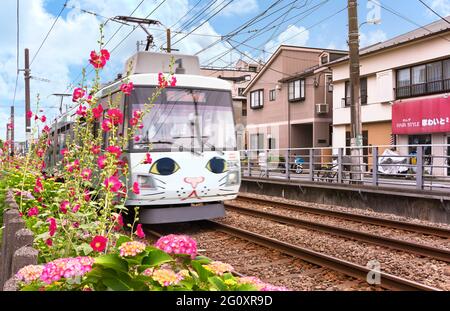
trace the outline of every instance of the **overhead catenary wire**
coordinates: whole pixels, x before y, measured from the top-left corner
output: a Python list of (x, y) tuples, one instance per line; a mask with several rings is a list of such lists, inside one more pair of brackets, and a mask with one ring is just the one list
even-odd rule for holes
[(449, 24), (450, 24), (450, 21), (445, 18), (437, 12), (435, 10), (422, 0), (417, 0), (420, 2), (431, 11), (436, 15)]
[(19, 73), (19, 44), (20, 28), (20, 24), (19, 20), (20, 16), (20, 5), (19, 0), (17, 0), (16, 3), (16, 75), (14, 91), (13, 98), (12, 106), (15, 107), (16, 94), (17, 90)]

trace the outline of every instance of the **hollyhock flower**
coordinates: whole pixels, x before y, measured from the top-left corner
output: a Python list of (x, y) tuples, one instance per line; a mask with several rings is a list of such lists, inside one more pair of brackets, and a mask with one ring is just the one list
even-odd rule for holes
[(144, 243), (136, 241), (131, 241), (127, 242), (123, 242), (119, 248), (120, 252), (120, 256), (125, 257), (135, 256), (140, 253), (142, 253), (145, 249), (146, 245)]
[[(46, 164), (45, 161), (42, 161), (40, 164), (40, 169), (43, 170), (46, 168)], [(43, 174), (45, 179), (45, 177), (46, 177), (44, 172)]]
[(134, 127), (135, 126), (138, 124), (139, 120), (137, 118), (133, 117), (134, 118), (131, 118), (129, 122), (130, 122), (130, 125)]
[(139, 129), (143, 129), (144, 126), (143, 123), (140, 123), (138, 127)]
[(31, 119), (33, 115), (33, 112), (32, 111), (28, 111), (26, 114), (26, 118), (29, 119)]
[(87, 99), (86, 97), (86, 102), (90, 105), (94, 104), (93, 103), (93, 99), (94, 99), (92, 95), (88, 95)]
[(39, 211), (37, 206), (34, 207), (30, 209), (29, 209), (27, 214), (29, 217), (36, 216), (38, 215)]
[(133, 112), (133, 114), (134, 118), (139, 119), (142, 117), (143, 113), (141, 110), (137, 110)]
[(43, 158), (41, 157), (43, 156), (45, 151), (43, 149), (39, 148), (36, 152), (36, 153), (39, 158)]
[(59, 280), (62, 278), (72, 278), (77, 276), (80, 277), (84, 275), (88, 272), (92, 270), (92, 266), (96, 260), (91, 257), (83, 257), (79, 257), (71, 258), (61, 258), (51, 261), (44, 265), (40, 278), (40, 280), (48, 284), (50, 284)]
[(51, 238), (48, 238), (45, 242), (47, 245), (51, 247), (53, 244), (53, 242)]
[(46, 125), (45, 125), (42, 131), (44, 133), (49, 133), (50, 132), (50, 128)]
[(220, 276), (221, 276), (226, 272), (231, 272), (235, 269), (230, 265), (219, 261), (214, 261), (206, 265), (203, 265), (204, 268)]
[(81, 88), (75, 88), (73, 92), (72, 100), (73, 102), (77, 102), (77, 101), (85, 96), (85, 90)]
[(75, 222), (71, 225), (75, 228), (79, 228), (79, 222)]
[(70, 202), (66, 200), (64, 200), (64, 201), (60, 203), (60, 211), (64, 214), (66, 214), (68, 210), (68, 208), (70, 204)]
[(67, 171), (69, 172), (73, 172), (74, 170), (78, 170), (79, 168), (79, 160), (77, 159), (75, 160), (71, 163), (67, 165), (66, 166)]
[(74, 205), (73, 209), (72, 207), (72, 212), (75, 213), (80, 209), (80, 204), (75, 204), (77, 205)]
[(8, 123), (7, 125), (7, 129), (9, 129), (9, 130), (13, 129), (13, 124), (12, 123)]
[(104, 119), (102, 122), (102, 130), (106, 132), (108, 132), (112, 129), (113, 125), (113, 124), (110, 119)]
[(111, 154), (113, 154), (117, 157), (115, 158), (119, 158), (122, 152), (120, 147), (116, 146), (111, 146), (107, 147), (106, 151), (110, 153)]
[(62, 149), (60, 152), (60, 153), (64, 158), (65, 156), (68, 152), (68, 150), (66, 149)]
[(88, 190), (84, 190), (83, 197), (86, 202), (89, 202), (90, 200), (90, 194)]
[(41, 120), (42, 123), (45, 123), (47, 119), (45, 115), (41, 116), (40, 120)]
[(50, 236), (54, 236), (55, 233), (57, 229), (56, 221), (55, 218), (50, 217), (50, 218), (46, 219), (48, 220), (46, 221), (50, 223), (49, 228), (49, 232)]
[(145, 158), (143, 163), (146, 164), (150, 164), (152, 163), (152, 159), (150, 153), (146, 153), (146, 158)]
[(36, 180), (35, 186), (34, 188), (34, 192), (38, 193), (42, 193), (44, 189), (43, 190), (43, 185), (41, 181), (41, 179), (39, 176)]
[(105, 49), (102, 49), (100, 50), (101, 56), (105, 58), (105, 60), (109, 60), (110, 59), (110, 55), (109, 51)]
[(136, 228), (135, 234), (140, 238), (145, 238), (145, 234), (142, 228), (142, 224), (138, 224)]
[(36, 114), (34, 119), (37, 120), (39, 119), (39, 116)]
[(92, 109), (93, 116), (97, 119), (101, 117), (103, 113), (103, 108), (102, 104), (99, 104), (97, 107)]
[(108, 240), (106, 237), (102, 236), (95, 236), (91, 242), (90, 245), (94, 251), (100, 252), (104, 250), (106, 248), (106, 244)]
[(114, 230), (118, 231), (121, 230), (121, 229), (124, 225), (123, 218), (121, 214), (117, 214), (114, 218), (117, 223), (117, 224), (114, 228)]
[(82, 117), (85, 117), (87, 113), (87, 107), (80, 105), (77, 110), (76, 113), (78, 115)]
[(121, 89), (122, 92), (126, 95), (130, 95), (130, 94), (134, 87), (132, 82), (130, 82), (126, 84), (125, 83), (121, 85), (120, 89)]
[(109, 118), (114, 125), (121, 124), (123, 123), (123, 115), (120, 109), (114, 108), (110, 109), (109, 109), (107, 113), (109, 117)]
[(81, 171), (81, 175), (83, 179), (84, 180), (88, 181), (91, 180), (92, 174), (92, 170), (87, 168), (85, 168)]
[(193, 260), (197, 254), (197, 244), (195, 240), (190, 237), (186, 235), (179, 235), (169, 234), (171, 235), (164, 236), (159, 239), (158, 240), (155, 245), (158, 248), (170, 254), (185, 254), (190, 255)]
[(138, 182), (134, 182), (133, 185), (133, 190), (132, 188), (133, 193), (138, 194), (140, 194), (140, 190)]
[(175, 87), (177, 82), (177, 80), (175, 76), (172, 76), (170, 83), (171, 88), (172, 87)]
[(169, 269), (158, 269), (153, 271), (152, 276), (152, 277), (155, 281), (159, 282), (161, 286), (169, 286), (178, 284), (182, 279), (183, 281), (183, 276), (174, 272), (173, 270)]
[(136, 135), (135, 137), (134, 135), (134, 140), (135, 142), (139, 142), (140, 141), (142, 136), (140, 135)]
[(102, 155), (100, 155), (97, 160), (97, 163), (100, 169), (101, 169), (105, 168), (106, 164), (106, 160), (107, 160), (106, 156)]
[(90, 59), (89, 61), (94, 68), (99, 69), (103, 68), (105, 66), (106, 62), (109, 58), (109, 52), (106, 50), (101, 50), (100, 55), (95, 52), (96, 51), (91, 51), (90, 55)]
[(112, 192), (116, 193), (117, 192), (123, 187), (123, 185), (121, 181), (115, 176), (114, 175), (110, 177), (105, 179), (104, 184), (105, 187)]
[(92, 153), (95, 154), (99, 154), (101, 150), (101, 147), (96, 145), (94, 145), (91, 149)]
[(44, 267), (41, 265), (27, 265), (19, 270), (16, 275), (19, 280), (24, 282), (28, 284), (34, 281), (39, 279), (41, 277), (42, 273)]
[(164, 88), (168, 86), (168, 83), (166, 79), (163, 74), (163, 73), (160, 72), (158, 75), (158, 84), (160, 88)]

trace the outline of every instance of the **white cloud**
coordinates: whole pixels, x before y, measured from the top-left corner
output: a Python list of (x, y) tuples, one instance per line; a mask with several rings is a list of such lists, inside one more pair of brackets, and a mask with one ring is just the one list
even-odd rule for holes
[(372, 31), (367, 34), (363, 32), (361, 32), (360, 37), (360, 47), (364, 47), (381, 42), (387, 40), (387, 36), (385, 32), (380, 29), (377, 30), (373, 31)]
[[(32, 76), (49, 79), (51, 83), (31, 79), (32, 110), (35, 106), (36, 93), (40, 93), (41, 106), (54, 108), (45, 110), (50, 121), (57, 115), (60, 99), (50, 94), (65, 92), (68, 84), (81, 72), (81, 66), (87, 66), (90, 51), (98, 48), (98, 25), (105, 20), (72, 8), (72, 6), (95, 12), (103, 16), (110, 17), (130, 14), (141, 0), (126, 1), (106, 0), (71, 0), (66, 8), (67, 16), (59, 19), (31, 67)], [(15, 18), (16, 0), (2, 1), (2, 9), (0, 13), (0, 26), (3, 31), (0, 37), (0, 88), (0, 116), (9, 115), (9, 106), (12, 102), (16, 73), (16, 39)], [(23, 48), (30, 48), (30, 59), (32, 58), (53, 23), (55, 16), (46, 11), (44, 7), (45, 0), (32, 0), (21, 6), (20, 17), (20, 59), (19, 68), (23, 68)], [(136, 51), (136, 41), (146, 39), (146, 34), (140, 29), (136, 29), (111, 55), (111, 60), (102, 74), (102, 82), (107, 81), (123, 70), (124, 61)], [(165, 25), (175, 24), (189, 9), (189, 0), (170, 0), (161, 5), (149, 18), (160, 20)], [(197, 36), (191, 35), (176, 45), (180, 53), (194, 53), (217, 40), (217, 37)], [(24, 106), (23, 73), (20, 73), (16, 99), (16, 120), (24, 119)], [(145, 17), (162, 1), (156, 0), (146, 0), (132, 16)], [(229, 49), (229, 45), (219, 44), (199, 55), (202, 62)], [(114, 48), (130, 31), (130, 27), (124, 25), (107, 46), (108, 50)], [(247, 7), (257, 8), (256, 1), (238, 1), (234, 7), (241, 14)], [(104, 29), (105, 43), (120, 25), (109, 21)], [(194, 32), (217, 36), (219, 35), (208, 22)], [(155, 44), (159, 46), (165, 42), (165, 32), (152, 31), (155, 38)], [(16, 121), (16, 140), (24, 140), (24, 129)], [(5, 137), (4, 122), (0, 122), (0, 137)], [(173, 42), (182, 36), (178, 35)]]
[(450, 0), (433, 0), (430, 6), (439, 13), (445, 16), (446, 16), (450, 15)]
[(238, 0), (233, 2), (229, 5), (224, 8), (220, 14), (221, 15), (229, 17), (230, 16), (240, 16), (245, 15), (250, 13), (254, 13), (258, 11), (258, 4), (256, 0)]
[(286, 45), (292, 45), (305, 46), (309, 39), (309, 30), (302, 26), (298, 27), (294, 25), (289, 25), (284, 32), (280, 33), (276, 39), (272, 40), (265, 45), (264, 49), (272, 54), (281, 44)]

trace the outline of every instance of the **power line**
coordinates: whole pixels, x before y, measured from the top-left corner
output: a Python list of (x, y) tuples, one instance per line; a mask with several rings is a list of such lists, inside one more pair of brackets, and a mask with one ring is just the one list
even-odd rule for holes
[(41, 49), (51, 32), (59, 18), (67, 6), (68, 0), (66, 0), (62, 8), (57, 16), (54, 21), (51, 27), (47, 33), (40, 46), (37, 51), (34, 55), (31, 61), (30, 66), (32, 65), (34, 61)]
[(436, 11), (423, 1), (421, 0), (417, 0), (420, 2), (431, 11), (436, 15), (449, 24), (450, 24), (450, 21), (449, 21), (438, 13)]
[(16, 95), (18, 83), (19, 71), (19, 38), (20, 30), (19, 25), (20, 25), (19, 21), (20, 11), (19, 0), (17, 0), (16, 5), (16, 78), (15, 85), (14, 89), (13, 102), (12, 106), (14, 107), (15, 105)]

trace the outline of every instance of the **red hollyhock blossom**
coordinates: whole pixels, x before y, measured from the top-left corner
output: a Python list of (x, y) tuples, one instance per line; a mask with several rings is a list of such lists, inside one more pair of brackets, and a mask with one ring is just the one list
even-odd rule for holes
[(103, 68), (105, 65), (110, 56), (108, 51), (106, 50), (101, 50), (99, 55), (95, 51), (91, 51), (90, 55), (90, 59), (89, 61), (93, 66), (94, 68), (99, 69)]
[(48, 238), (45, 243), (49, 246), (51, 247), (53, 244), (52, 239), (50, 238)]
[(38, 215), (39, 211), (37, 206), (34, 207), (30, 209), (29, 209), (27, 214), (29, 217), (36, 216)]
[(130, 125), (134, 127), (135, 126), (138, 124), (139, 120), (137, 118), (133, 117), (134, 118), (131, 118), (129, 122), (130, 122)]
[(122, 152), (120, 147), (116, 146), (110, 146), (108, 147), (107, 147), (106, 151), (110, 153), (115, 155), (117, 159), (118, 158), (119, 158)]
[(79, 205), (81, 204), (77, 204), (72, 208), (72, 212), (75, 213), (79, 210), (81, 206)]
[(141, 129), (144, 127), (143, 123), (139, 124), (138, 128)]
[(123, 115), (120, 109), (114, 108), (110, 109), (109, 109), (107, 113), (111, 121), (114, 125), (121, 124), (123, 123)]
[(50, 218), (46, 219), (48, 220), (46, 221), (50, 223), (49, 228), (49, 234), (50, 236), (54, 236), (55, 233), (57, 229), (56, 221), (55, 218), (50, 217)]
[(168, 86), (168, 83), (165, 78), (163, 74), (163, 73), (160, 72), (158, 75), (158, 84), (160, 88), (164, 88)]
[(123, 218), (121, 214), (118, 214), (115, 218), (116, 222), (117, 220), (117, 224), (114, 228), (115, 231), (119, 231), (124, 225)]
[(138, 224), (136, 230), (135, 234), (140, 238), (145, 238), (145, 234), (142, 228), (142, 224)]
[(45, 152), (43, 149), (39, 148), (36, 152), (37, 156), (41, 158), (44, 154)]
[(136, 135), (135, 137), (134, 135), (134, 140), (135, 142), (139, 142), (141, 139), (141, 135)]
[(171, 87), (175, 87), (177, 82), (177, 80), (175, 76), (172, 76), (170, 84)]
[(41, 120), (42, 123), (45, 123), (47, 119), (45, 115), (41, 116), (40, 120)]
[(113, 125), (113, 123), (108, 119), (104, 119), (102, 123), (102, 130), (106, 132), (108, 132), (112, 129)]
[(86, 202), (89, 202), (90, 200), (90, 194), (88, 190), (84, 190), (84, 192), (83, 197)]
[(37, 120), (39, 119), (39, 116), (36, 114), (34, 119)]
[(92, 174), (92, 170), (87, 168), (85, 168), (81, 171), (81, 175), (82, 179), (87, 181), (91, 180)]
[(31, 110), (26, 113), (26, 117), (27, 119), (31, 119), (33, 115), (33, 113)]
[(85, 91), (84, 89), (80, 88), (75, 88), (73, 92), (72, 100), (73, 102), (77, 102), (80, 99), (84, 97), (86, 92)]
[(108, 240), (106, 237), (102, 236), (95, 236), (91, 242), (90, 245), (93, 250), (99, 252), (103, 251), (106, 247), (107, 242)]
[(61, 201), (60, 207), (60, 211), (64, 214), (66, 214), (68, 210), (68, 208), (70, 204), (70, 202), (66, 200), (65, 199), (62, 203)]
[(50, 128), (46, 125), (45, 125), (42, 131), (44, 133), (49, 133), (50, 132)]
[(35, 186), (34, 188), (34, 192), (38, 193), (42, 193), (44, 189), (43, 190), (43, 185), (41, 181), (41, 179), (39, 176), (36, 180)]
[(133, 190), (132, 188), (133, 193), (138, 194), (140, 194), (140, 188), (138, 182), (134, 182), (133, 185)]
[(61, 150), (60, 153), (64, 158), (65, 156), (68, 152), (68, 150), (64, 148), (64, 149)]
[(94, 145), (91, 149), (92, 153), (95, 154), (99, 154), (101, 150), (101, 147), (96, 145)]
[(76, 113), (78, 115), (84, 117), (87, 115), (87, 107), (80, 105), (77, 110)]
[(105, 60), (109, 60), (110, 59), (110, 55), (109, 51), (105, 49), (101, 49), (100, 51), (102, 58), (103, 56)]
[(152, 159), (150, 153), (146, 153), (146, 158), (145, 158), (143, 163), (146, 164), (150, 164), (152, 163)]
[(112, 192), (117, 193), (123, 186), (122, 182), (115, 176), (111, 176), (111, 177), (105, 179), (104, 184), (106, 188)]
[(121, 85), (120, 89), (121, 89), (122, 92), (126, 95), (130, 95), (130, 94), (134, 87), (132, 82), (130, 82), (126, 84), (125, 83)]
[(141, 110), (137, 110), (133, 112), (133, 114), (134, 118), (138, 119), (142, 117), (143, 113)]
[(101, 117), (103, 112), (103, 108), (101, 104), (100, 103), (97, 107), (92, 109), (93, 114), (94, 118), (98, 119), (99, 118)]
[(102, 155), (100, 155), (97, 160), (97, 163), (100, 169), (103, 169), (106, 165), (106, 160), (107, 160), (106, 156)]

